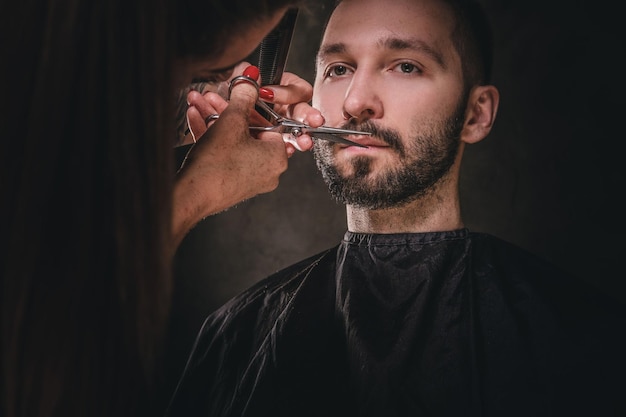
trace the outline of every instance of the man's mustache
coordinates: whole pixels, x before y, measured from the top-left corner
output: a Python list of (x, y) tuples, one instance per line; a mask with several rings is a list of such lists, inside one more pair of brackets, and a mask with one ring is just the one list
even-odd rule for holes
[(357, 130), (370, 133), (382, 141), (394, 150), (396, 150), (402, 154), (404, 154), (404, 146), (401, 140), (399, 133), (392, 129), (379, 127), (377, 124), (370, 120), (362, 122), (358, 122), (353, 117), (341, 126), (342, 129)]

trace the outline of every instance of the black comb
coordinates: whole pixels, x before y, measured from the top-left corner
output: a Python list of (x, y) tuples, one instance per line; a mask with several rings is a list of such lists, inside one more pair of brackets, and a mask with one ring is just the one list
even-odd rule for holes
[[(259, 47), (259, 51), (258, 66), (260, 74), (260, 85), (279, 85), (286, 63), (288, 54), (294, 31), (299, 8), (289, 8), (283, 17), (274, 29), (264, 38)], [(257, 107), (257, 111), (268, 120), (271, 120), (271, 116), (265, 111)]]

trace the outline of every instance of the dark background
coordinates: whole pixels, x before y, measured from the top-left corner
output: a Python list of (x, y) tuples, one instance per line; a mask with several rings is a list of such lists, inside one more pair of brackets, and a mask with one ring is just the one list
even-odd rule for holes
[[(624, 205), (622, 196), (625, 186), (622, 152), (625, 89), (623, 80), (624, 44), (622, 15), (609, 0), (525, 1), (484, 0), (495, 32), (494, 84), (500, 89), (501, 101), (494, 129), (484, 141), (467, 147), (462, 168), (461, 195), (464, 221), (471, 230), (491, 233), (531, 251), (578, 275), (590, 284), (625, 301), (624, 272), (620, 269), (624, 255)], [(290, 166), (276, 191), (259, 196), (223, 213), (206, 219), (188, 235), (178, 252), (175, 269), (176, 281), (168, 362), (169, 390), (181, 371), (196, 334), (206, 316), (228, 299), (274, 271), (338, 243), (346, 229), (344, 207), (331, 200), (317, 170), (311, 153), (299, 153), (290, 158)], [(314, 58), (324, 20), (334, 0), (325, 0), (300, 13), (286, 69), (313, 83)]]

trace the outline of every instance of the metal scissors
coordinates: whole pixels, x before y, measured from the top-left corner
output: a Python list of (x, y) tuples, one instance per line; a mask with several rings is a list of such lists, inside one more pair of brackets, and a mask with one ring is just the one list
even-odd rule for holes
[[(353, 146), (367, 148), (367, 146), (347, 139), (339, 135), (371, 135), (371, 132), (367, 132), (322, 126), (315, 128), (303, 123), (282, 116), (276, 112), (271, 106), (259, 99), (256, 103), (257, 107), (261, 109), (269, 115), (271, 125), (267, 126), (249, 126), (249, 130), (262, 131), (272, 131), (297, 137), (303, 134), (308, 134), (314, 139), (320, 139)], [(258, 89), (258, 84), (251, 78), (243, 75), (233, 78), (230, 84), (229, 91), (229, 96), (233, 86), (240, 81), (244, 81), (253, 84)]]
[(356, 130), (352, 130), (322, 126), (317, 128), (314, 128), (307, 125), (288, 118), (283, 117), (278, 114), (269, 106), (265, 102), (258, 100), (256, 104), (272, 116), (274, 124), (269, 126), (250, 126), (249, 129), (259, 131), (273, 131), (297, 137), (303, 134), (308, 134), (314, 139), (321, 139), (343, 144), (367, 148), (367, 146), (349, 140), (339, 135), (371, 135), (371, 132), (364, 132)]

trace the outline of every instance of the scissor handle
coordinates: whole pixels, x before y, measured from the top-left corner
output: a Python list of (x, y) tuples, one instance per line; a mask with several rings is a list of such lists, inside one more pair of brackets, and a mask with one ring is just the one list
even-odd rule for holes
[(249, 126), (249, 130), (264, 131), (273, 131), (278, 132), (284, 134), (288, 134), (294, 137), (299, 137), (307, 131), (305, 129), (299, 126), (290, 126), (283, 124), (278, 125), (266, 126)]
[(276, 123), (279, 123), (285, 119), (279, 114), (270, 106), (268, 104), (261, 100), (257, 100), (256, 105), (265, 111), (273, 118)]
[(245, 75), (240, 75), (235, 77), (230, 81), (229, 86), (228, 95), (227, 99), (230, 100), (230, 98), (232, 91), (233, 87), (237, 84), (241, 82), (246, 82), (252, 85), (257, 91), (257, 95), (258, 93), (260, 88), (258, 83), (253, 79)]

